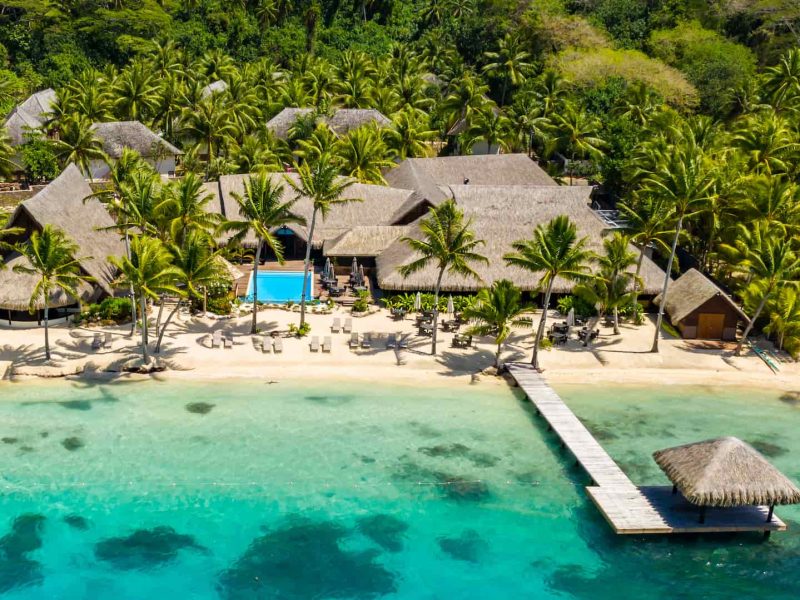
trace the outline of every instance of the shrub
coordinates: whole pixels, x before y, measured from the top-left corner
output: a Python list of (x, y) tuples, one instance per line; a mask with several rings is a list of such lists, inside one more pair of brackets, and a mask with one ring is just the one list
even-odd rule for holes
[(567, 296), (563, 296), (557, 300), (557, 307), (559, 312), (563, 315), (567, 315), (571, 309), (574, 309), (576, 317), (586, 317), (594, 315), (596, 311), (593, 306), (581, 298), (573, 295), (569, 295)]
[(219, 315), (227, 315), (231, 313), (233, 305), (233, 300), (232, 295), (228, 294), (229, 295), (214, 297), (209, 297), (207, 300), (207, 311)]
[(352, 307), (352, 312), (366, 312), (369, 307), (369, 291), (363, 290), (358, 293), (358, 299), (354, 303)]
[(129, 321), (131, 314), (131, 302), (129, 298), (120, 298), (108, 297), (98, 304), (92, 304), (85, 306), (80, 314), (76, 316), (75, 323), (79, 324), (83, 322), (99, 320), (104, 321), (111, 321), (117, 323), (123, 323)]
[(294, 324), (290, 324), (288, 329), (290, 334), (295, 335), (298, 337), (303, 337), (309, 334), (311, 330), (311, 326), (308, 322), (304, 322), (300, 327)]

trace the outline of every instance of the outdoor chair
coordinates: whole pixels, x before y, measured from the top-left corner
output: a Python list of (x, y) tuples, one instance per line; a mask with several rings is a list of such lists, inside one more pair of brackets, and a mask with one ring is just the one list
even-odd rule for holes
[(92, 341), (91, 348), (94, 350), (98, 350), (101, 348), (102, 344), (102, 337), (100, 333), (95, 333)]
[(283, 349), (283, 347), (282, 338), (276, 336), (273, 340), (273, 352), (276, 353), (282, 353)]
[(402, 308), (392, 308), (391, 313), (392, 317), (396, 320), (400, 320), (404, 319), (406, 312), (406, 310)]
[(325, 336), (323, 339), (322, 347), (322, 351), (325, 352), (330, 353), (332, 348), (332, 338), (329, 336)]
[(371, 348), (371, 338), (372, 334), (368, 333), (364, 333), (362, 338), (361, 347), (367, 349)]
[(344, 324), (343, 329), (344, 333), (350, 333), (352, 330), (352, 318), (346, 318), (344, 322)]
[(333, 321), (331, 328), (332, 333), (339, 333), (341, 330), (341, 324), (340, 320), (337, 316)]
[(339, 297), (343, 295), (345, 291), (344, 289), (337, 287), (336, 287), (332, 285), (329, 289), (329, 295), (332, 297)]
[(318, 336), (313, 336), (310, 342), (310, 348), (311, 352), (318, 352), (320, 347), (319, 338)]
[(457, 334), (453, 337), (452, 346), (458, 348), (467, 348), (471, 347), (472, 343), (472, 336), (470, 335), (464, 336)]
[(103, 348), (108, 349), (110, 349), (112, 345), (113, 337), (112, 339), (112, 335), (110, 332), (106, 332), (104, 338), (103, 344)]
[(263, 353), (269, 353), (273, 346), (273, 341), (271, 337), (267, 335), (263, 335), (261, 339), (261, 348)]
[(406, 339), (403, 335), (402, 333), (398, 332), (397, 337), (397, 348), (400, 349), (408, 349), (408, 343)]
[(225, 349), (232, 349), (233, 345), (233, 340), (232, 336), (224, 336), (223, 339), (223, 345)]
[(351, 350), (356, 349), (359, 347), (359, 334), (356, 332), (352, 332), (351, 335), (349, 342), (349, 346)]
[(222, 344), (222, 330), (215, 330), (212, 335), (211, 348), (219, 348)]
[(396, 348), (397, 344), (397, 338), (396, 334), (389, 334), (387, 341), (386, 348), (388, 349), (392, 349)]

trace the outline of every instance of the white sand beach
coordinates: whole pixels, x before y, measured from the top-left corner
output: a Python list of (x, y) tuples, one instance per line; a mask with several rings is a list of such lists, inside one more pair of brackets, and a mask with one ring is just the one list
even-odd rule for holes
[[(395, 322), (385, 310), (363, 317), (352, 317), (347, 309), (339, 309), (330, 314), (308, 314), (312, 334), (305, 338), (288, 337), (288, 325), (299, 321), (299, 313), (267, 307), (259, 312), (259, 329), (264, 332), (280, 331), (283, 341), (283, 353), (263, 353), (254, 343), (260, 336), (249, 335), (251, 316), (220, 320), (179, 314), (167, 329), (160, 358), (167, 370), (152, 376), (161, 377), (201, 379), (236, 377), (276, 381), (305, 378), (356, 379), (432, 385), (451, 385), (454, 381), (471, 382), (474, 375), (492, 365), (495, 346), (490, 338), (475, 339), (473, 349), (456, 349), (451, 346), (453, 334), (440, 332), (437, 357), (430, 356), (430, 339), (417, 336), (412, 317)], [(726, 385), (794, 390), (800, 389), (800, 367), (787, 357), (779, 364), (780, 372), (775, 374), (751, 351), (740, 357), (733, 356), (733, 345), (662, 338), (660, 354), (650, 353), (654, 325), (649, 321), (641, 327), (624, 324), (620, 335), (614, 335), (611, 328), (600, 327), (600, 338), (587, 349), (578, 339), (542, 352), (541, 361), (545, 376), (551, 383), (669, 385), (673, 384)], [(139, 376), (118, 373), (124, 365), (140, 357), (139, 336), (129, 337), (130, 327), (70, 327), (63, 325), (51, 327), (52, 362), (45, 363), (43, 329), (0, 329), (0, 370), (9, 379), (82, 373), (82, 377)], [(371, 332), (386, 335), (401, 332), (408, 342), (408, 350), (387, 350), (385, 338), (368, 348), (349, 349), (350, 334), (330, 332), (334, 317), (343, 322), (351, 317), (353, 330), (361, 334)], [(503, 361), (525, 361), (530, 360), (533, 331), (517, 330), (504, 348)], [(92, 350), (92, 339), (97, 332), (112, 332), (113, 341), (110, 348)], [(331, 352), (311, 352), (309, 343), (312, 336), (332, 338)], [(232, 348), (211, 348), (212, 334), (217, 328), (233, 340)], [(484, 376), (479, 378), (483, 384), (501, 383), (500, 379)]]

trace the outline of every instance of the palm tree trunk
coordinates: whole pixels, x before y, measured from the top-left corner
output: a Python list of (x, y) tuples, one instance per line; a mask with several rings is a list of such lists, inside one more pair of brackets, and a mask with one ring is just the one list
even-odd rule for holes
[(155, 336), (159, 336), (160, 327), (165, 301), (165, 296), (162, 294), (160, 297), (159, 306), (159, 310), (157, 315), (157, 319), (155, 325)]
[(669, 257), (665, 274), (665, 278), (661, 296), (661, 300), (656, 321), (656, 325), (653, 344), (650, 352), (658, 353), (659, 349), (659, 343), (660, 333), (666, 301), (667, 291), (671, 276), (671, 271), (675, 256), (678, 241), (682, 227), (683, 215), (681, 215), (676, 226), (676, 230)]
[(51, 356), (49, 342), (49, 308), (46, 301), (45, 303), (44, 312), (44, 319), (45, 341), (45, 350), (46, 360), (49, 361), (51, 360)]
[(312, 214), (311, 226), (310, 226), (304, 264), (304, 274), (302, 283), (301, 300), (301, 306), (300, 327), (302, 328), (305, 323), (305, 309), (306, 305), (307, 283), (310, 265), (310, 257), (313, 237), (317, 213), (317, 209), (315, 208)]
[(538, 355), (539, 346), (544, 334), (548, 310), (552, 291), (552, 287), (555, 279), (551, 277), (545, 294), (545, 298), (543, 308), (543, 313), (538, 327), (534, 345), (531, 363), (533, 368), (539, 370)]
[(181, 300), (179, 299), (174, 308), (170, 313), (167, 318), (162, 328), (158, 335), (157, 344), (155, 349), (155, 353), (159, 354), (164, 334), (167, 327), (171, 321), (173, 317), (177, 312), (181, 304)]
[(640, 292), (639, 288), (640, 274), (645, 254), (646, 245), (642, 245), (635, 273), (634, 282), (634, 287), (631, 308), (636, 323), (639, 324), (636, 320), (637, 311), (638, 297)]
[(502, 89), (500, 106), (503, 106), (505, 103), (505, 98), (507, 89), (508, 81), (508, 76), (504, 76)]
[(263, 243), (261, 238), (258, 238), (257, 243), (256, 254), (254, 262), (253, 279), (253, 314), (251, 328), (251, 335), (255, 335), (257, 332), (257, 321), (258, 299), (258, 277), (260, 258)]
[(619, 311), (618, 307), (615, 306), (613, 310), (613, 314), (614, 324), (613, 331), (614, 335), (618, 335), (620, 334), (619, 325)]
[(502, 342), (501, 342), (497, 344), (497, 348), (495, 356), (495, 362), (494, 364), (495, 368), (499, 369), (500, 367), (500, 359), (502, 346)]
[(434, 294), (434, 300), (433, 315), (434, 313), (432, 336), (432, 356), (436, 355), (438, 321), (439, 308), (438, 310), (440, 288), (445, 269), (445, 267), (441, 267), (439, 273), (436, 284)]
[(756, 321), (760, 315), (772, 291), (771, 285), (766, 291), (753, 316), (747, 326), (735, 350), (735, 355), (740, 356), (744, 345)]
[(149, 363), (149, 359), (147, 346), (148, 342), (147, 337), (147, 320), (145, 299), (143, 294), (140, 294), (139, 303), (142, 322), (141, 331), (141, 343), (143, 363), (145, 364)]
[[(130, 289), (131, 309), (131, 316), (132, 322), (131, 326), (130, 337), (133, 337), (135, 333), (136, 323), (136, 304), (135, 291), (132, 283), (129, 288)], [(130, 262), (131, 256), (129, 237), (128, 231), (126, 227), (124, 237), (126, 256)]]

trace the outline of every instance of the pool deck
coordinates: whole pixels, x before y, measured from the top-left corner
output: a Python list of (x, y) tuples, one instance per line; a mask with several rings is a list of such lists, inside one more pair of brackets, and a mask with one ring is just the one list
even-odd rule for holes
[(565, 403), (534, 369), (527, 364), (508, 364), (508, 370), (548, 425), (559, 437), (563, 446), (570, 450), (576, 461), (591, 478), (593, 484), (585, 488), (591, 499), (617, 534), (715, 533), (752, 531), (759, 532), (783, 531), (787, 527), (774, 513), (771, 521), (767, 522), (768, 507), (751, 506), (728, 509), (707, 508), (704, 523), (699, 523), (699, 508), (685, 500), (681, 494), (672, 494), (672, 486), (649, 486), (637, 487), (619, 467)]

